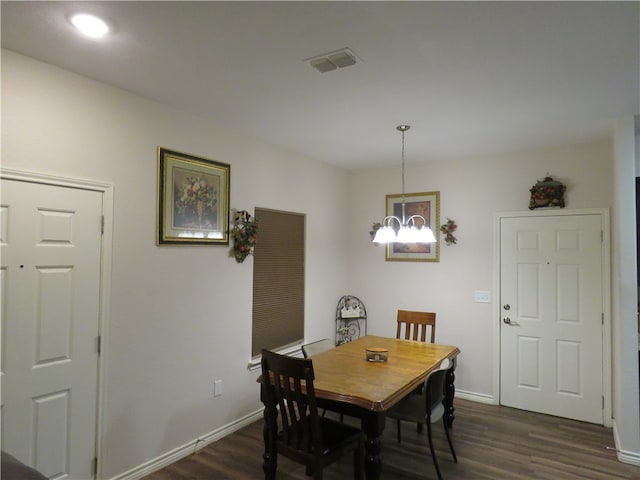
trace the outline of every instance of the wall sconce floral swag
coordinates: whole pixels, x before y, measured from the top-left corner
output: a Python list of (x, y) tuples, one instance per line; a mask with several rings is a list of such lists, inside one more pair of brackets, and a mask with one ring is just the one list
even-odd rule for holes
[(445, 244), (449, 246), (457, 243), (457, 239), (454, 235), (454, 233), (457, 229), (457, 225), (454, 220), (447, 218), (447, 222), (440, 227), (440, 230), (444, 235)]
[[(372, 228), (369, 233), (372, 241), (375, 237), (376, 233), (381, 227), (382, 226), (380, 222), (375, 222), (372, 224)], [(376, 243), (374, 243), (375, 246), (379, 245)]]
[(236, 212), (234, 216), (234, 224), (230, 231), (231, 236), (233, 240), (233, 247), (231, 253), (235, 258), (238, 263), (243, 263), (247, 256), (252, 255), (253, 253), (257, 237), (257, 223), (247, 211), (242, 210)]

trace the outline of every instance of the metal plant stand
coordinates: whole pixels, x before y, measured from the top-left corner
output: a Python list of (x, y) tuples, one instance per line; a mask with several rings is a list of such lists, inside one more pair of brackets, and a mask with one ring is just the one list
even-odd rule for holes
[(359, 298), (352, 295), (343, 295), (340, 299), (337, 305), (336, 312), (336, 345), (346, 343), (365, 335), (367, 331), (367, 315), (365, 306)]

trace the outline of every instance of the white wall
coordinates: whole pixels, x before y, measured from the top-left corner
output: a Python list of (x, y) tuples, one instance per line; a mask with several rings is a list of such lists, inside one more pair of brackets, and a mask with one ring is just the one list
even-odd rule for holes
[(635, 179), (637, 173), (635, 166), (636, 139), (634, 117), (618, 120), (615, 130), (613, 177), (614, 186), (612, 224), (612, 243), (614, 247), (612, 258), (612, 330), (614, 375), (613, 380), (613, 401), (614, 429), (619, 458), (630, 463), (640, 465), (640, 410), (638, 364), (637, 302), (636, 249)]
[[(395, 315), (398, 308), (437, 311), (437, 342), (458, 345), (461, 349), (456, 375), (456, 390), (470, 393), (484, 401), (494, 401), (499, 393), (494, 391), (494, 364), (499, 348), (494, 343), (494, 322), (492, 304), (474, 303), (473, 290), (492, 290), (494, 269), (494, 211), (527, 211), (531, 186), (547, 174), (567, 185), (566, 201), (568, 208), (611, 207), (611, 183), (612, 145), (609, 140), (598, 143), (466, 159), (453, 162), (425, 162), (406, 165), (406, 192), (439, 191), (441, 222), (448, 217), (458, 222), (457, 245), (440, 244), (440, 263), (404, 262), (385, 262), (384, 247), (372, 245), (368, 235), (372, 222), (384, 216), (385, 194), (401, 193), (401, 173), (399, 167), (360, 170), (350, 175), (350, 202), (353, 206), (349, 250), (352, 291), (367, 304), (370, 334), (395, 335)], [(406, 139), (406, 159), (422, 160), (411, 149), (411, 134)]]
[[(252, 258), (238, 265), (225, 247), (159, 247), (155, 245), (157, 150), (158, 145), (231, 164), (231, 208), (252, 210), (256, 206), (300, 212), (307, 214), (306, 303), (306, 334), (308, 339), (333, 336), (336, 301), (346, 292), (347, 276), (346, 236), (338, 233), (329, 237), (318, 232), (342, 232), (346, 225), (346, 177), (343, 171), (328, 164), (306, 159), (207, 121), (13, 53), (2, 50), (2, 167), (107, 182), (114, 184), (113, 254), (110, 317), (107, 323), (106, 368), (102, 463), (103, 478), (111, 478), (260, 409), (257, 371), (247, 371), (251, 340)], [(213, 380), (223, 379), (224, 395), (213, 399)]]
[[(473, 303), (473, 291), (493, 289), (493, 213), (527, 209), (530, 187), (547, 173), (567, 184), (567, 208), (612, 207), (612, 141), (442, 162), (428, 161), (411, 151), (411, 134), (406, 138), (408, 159), (407, 172), (407, 192), (441, 191), (441, 221), (449, 217), (457, 221), (459, 245), (440, 247), (440, 263), (384, 262), (384, 248), (372, 246), (368, 234), (372, 223), (384, 217), (384, 195), (401, 192), (400, 166), (346, 172), (327, 164), (305, 159), (216, 124), (10, 52), (2, 51), (2, 165), (10, 168), (114, 183), (113, 273), (106, 364), (104, 419), (103, 478), (116, 477), (260, 408), (256, 375), (245, 368), (250, 355), (252, 259), (237, 265), (224, 247), (155, 247), (156, 147), (162, 146), (231, 164), (231, 208), (251, 210), (256, 206), (307, 213), (306, 339), (333, 337), (335, 305), (341, 294), (353, 294), (364, 300), (369, 316), (369, 334), (394, 335), (396, 309), (432, 309), (438, 312), (438, 342), (458, 344), (462, 351), (457, 372), (457, 388), (479, 398), (495, 399), (493, 366), (498, 348), (494, 343), (492, 305)], [(213, 399), (213, 379), (224, 379), (224, 396)]]

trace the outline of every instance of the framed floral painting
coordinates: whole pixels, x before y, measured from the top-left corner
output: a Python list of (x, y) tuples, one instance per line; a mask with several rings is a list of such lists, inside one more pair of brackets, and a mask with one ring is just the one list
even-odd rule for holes
[(159, 146), (158, 151), (157, 239), (157, 244), (190, 245), (229, 245), (229, 203), (230, 165), (169, 150)]
[[(404, 194), (405, 208), (405, 217), (408, 218), (413, 215), (418, 215), (422, 216), (435, 235), (438, 242), (429, 244), (425, 243), (386, 243), (386, 250), (385, 261), (439, 262), (439, 233), (440, 229), (439, 206), (439, 192), (423, 192)], [(403, 194), (390, 194), (386, 197), (386, 215), (393, 215), (402, 219), (402, 204)], [(421, 220), (417, 220), (416, 227), (422, 226)]]

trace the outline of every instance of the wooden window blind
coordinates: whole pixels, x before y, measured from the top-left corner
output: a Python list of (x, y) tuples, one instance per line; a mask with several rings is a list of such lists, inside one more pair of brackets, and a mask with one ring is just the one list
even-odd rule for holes
[(302, 341), (304, 337), (304, 311), (305, 215), (295, 213), (256, 208), (255, 215), (258, 225), (258, 235), (254, 251), (253, 298), (252, 357), (259, 356), (262, 348), (274, 350)]

